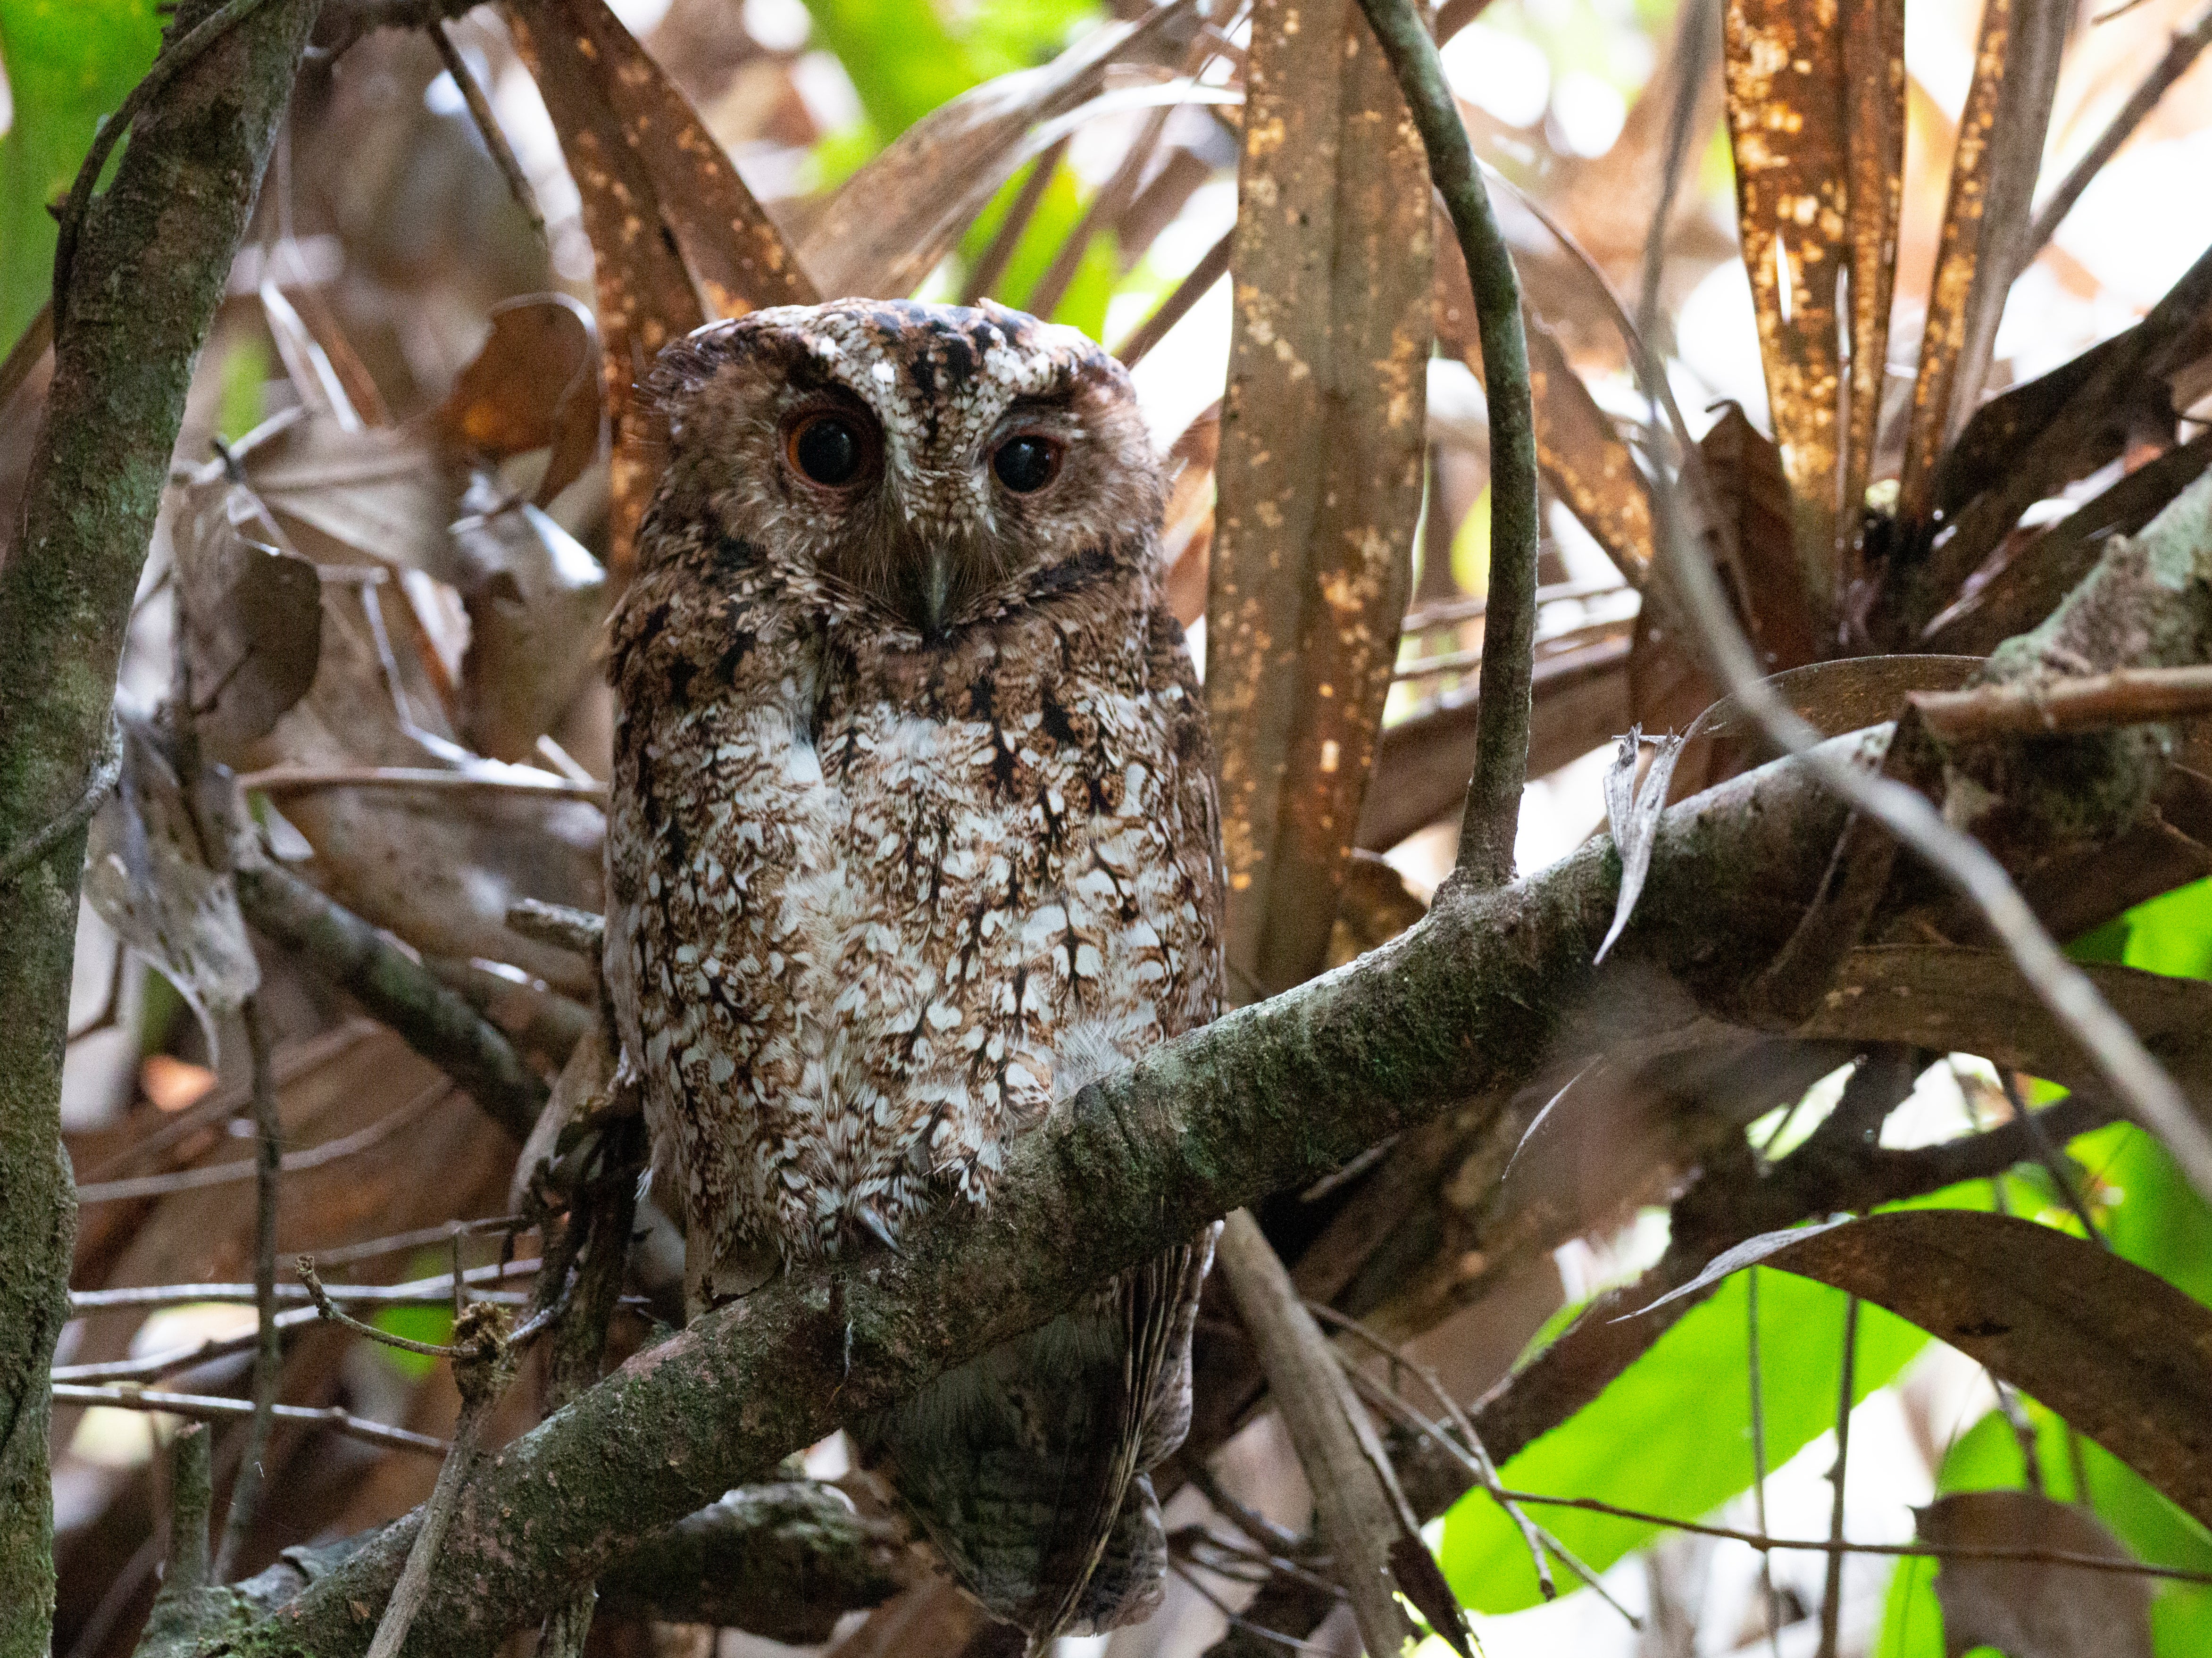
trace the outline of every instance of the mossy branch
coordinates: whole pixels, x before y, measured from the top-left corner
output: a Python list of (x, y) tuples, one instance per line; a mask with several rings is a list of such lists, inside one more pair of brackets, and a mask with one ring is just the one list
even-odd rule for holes
[[(25, 846), (83, 800), (99, 763), (125, 630), (196, 362), (252, 206), (317, 6), (313, 0), (276, 0), (179, 66), (134, 123), (111, 188), (86, 209), (54, 343), (55, 371), (0, 580), (0, 849)], [(84, 829), (80, 823), (0, 894), (0, 1656), (44, 1658), (49, 1645), (53, 1591), (47, 1368), (64, 1317), (75, 1206), (58, 1125), (59, 1090)], [(179, 7), (168, 38), (179, 41), (218, 9), (200, 0)]]

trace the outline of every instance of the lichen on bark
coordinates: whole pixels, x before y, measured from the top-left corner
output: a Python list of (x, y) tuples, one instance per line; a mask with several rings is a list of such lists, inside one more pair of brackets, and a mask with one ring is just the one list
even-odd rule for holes
[[(0, 848), (13, 848), (70, 810), (87, 786), (106, 727), (122, 641), (195, 363), (228, 276), (315, 12), (314, 0), (283, 0), (261, 10), (189, 65), (136, 124), (110, 189), (93, 202), (85, 219), (55, 347), (56, 371), (0, 580)], [(53, 1596), (46, 1371), (65, 1312), (75, 1199), (59, 1135), (59, 1090), (84, 832), (76, 831), (0, 892), (0, 1658), (45, 1658)], [(199, 0), (179, 7), (168, 33), (174, 39), (218, 9)]]

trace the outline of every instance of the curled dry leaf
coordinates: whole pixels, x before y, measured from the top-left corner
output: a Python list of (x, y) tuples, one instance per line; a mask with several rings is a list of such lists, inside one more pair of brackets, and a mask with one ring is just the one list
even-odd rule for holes
[[(232, 452), (247, 483), (274, 518), (288, 544), (319, 564), (377, 564), (442, 576), (448, 571), (452, 483), (428, 431), (409, 427), (362, 428), (335, 415), (298, 410), (279, 415), (240, 440)], [(210, 467), (204, 476), (219, 476), (220, 467)]]
[(538, 507), (520, 502), (461, 519), (452, 525), (461, 592), (470, 616), (470, 645), (463, 665), (459, 712), (463, 735), (476, 750), (495, 759), (518, 761), (529, 757), (536, 740), (570, 704), (595, 665), (593, 645), (611, 599), (605, 571), (590, 554)]
[(91, 820), (83, 887), (85, 896), (122, 941), (167, 978), (202, 1023), (210, 1056), (218, 1049), (218, 1021), (236, 1011), (259, 984), (259, 971), (228, 873), (210, 865), (190, 802), (155, 730), (140, 721), (118, 716), (122, 729), (122, 770), (118, 787)]
[(496, 462), (544, 448), (550, 452), (534, 498), (540, 507), (549, 502), (599, 457), (605, 422), (597, 330), (588, 310), (565, 295), (541, 295), (510, 301), (493, 309), (490, 335), (432, 416), (447, 441), (470, 459)]
[(252, 490), (227, 482), (192, 486), (185, 492), (175, 542), (175, 577), (182, 648), (188, 662), (195, 730), (210, 758), (229, 762), (268, 731), (313, 684), (320, 654), (320, 582), (314, 564), (280, 547), (281, 534)]
[(1628, 923), (1644, 884), (1674, 770), (1682, 751), (1683, 738), (1670, 736), (1658, 739), (1649, 768), (1639, 784), (1638, 777), (1643, 738), (1640, 727), (1635, 727), (1618, 739), (1616, 757), (1604, 780), (1603, 791), (1610, 831), (1623, 867), (1613, 919), (1593, 960), (1601, 962)]
[(1111, 24), (1092, 30), (1045, 65), (998, 76), (944, 104), (915, 124), (844, 183), (802, 239), (799, 256), (826, 296), (903, 297), (919, 286), (981, 208), (1021, 166), (1054, 142), (1060, 125), (1103, 94), (1109, 69), (1127, 63), (1176, 64), (1187, 51), (1200, 20), (1192, 0), (1170, 0), (1133, 25)]
[[(2144, 1577), (2040, 1561), (1960, 1558), (1943, 1560), (1932, 1584), (1943, 1614), (1945, 1658), (1960, 1658), (1976, 1647), (1995, 1648), (2009, 1658), (2153, 1658), (2150, 1612), (2155, 1585)], [(2122, 1561), (2132, 1558), (2124, 1546), (2088, 1510), (2026, 1489), (1954, 1492), (1914, 1511), (1917, 1538), (1936, 1547), (2045, 1551)]]

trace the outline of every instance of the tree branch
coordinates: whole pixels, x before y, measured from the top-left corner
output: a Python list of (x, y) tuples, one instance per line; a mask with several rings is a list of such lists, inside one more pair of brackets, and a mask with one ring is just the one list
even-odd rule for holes
[(1540, 525), (1534, 408), (1518, 278), (1443, 74), (1438, 53), (1412, 0), (1360, 0), (1421, 134), (1433, 179), (1454, 226), (1474, 295), (1492, 435), (1492, 508), (1490, 564), (1478, 701), (1479, 738), (1474, 769), (1466, 803), (1455, 878), (1487, 888), (1512, 878), (1514, 843), (1528, 766)]
[[(55, 374), (0, 584), (0, 847), (18, 847), (85, 796), (107, 724), (123, 636), (196, 361), (252, 208), (316, 7), (313, 0), (285, 0), (265, 8), (180, 68), (135, 124), (110, 191), (88, 203), (55, 343)], [(0, 1637), (5, 1658), (46, 1653), (53, 1592), (46, 1370), (63, 1317), (74, 1212), (57, 1113), (84, 834), (80, 827), (8, 887), (0, 919), (0, 1248), (10, 1268), (0, 1284), (0, 1604), (11, 1609)], [(169, 33), (177, 40), (217, 9), (199, 3), (182, 7)]]
[(353, 995), (367, 1011), (399, 1034), (410, 1047), (447, 1072), (487, 1114), (520, 1139), (526, 1139), (548, 1093), (545, 1083), (523, 1062), (507, 1037), (459, 995), (371, 925), (289, 871), (267, 862), (239, 869), (236, 878), (241, 909), (258, 931), (303, 953), (313, 969)]

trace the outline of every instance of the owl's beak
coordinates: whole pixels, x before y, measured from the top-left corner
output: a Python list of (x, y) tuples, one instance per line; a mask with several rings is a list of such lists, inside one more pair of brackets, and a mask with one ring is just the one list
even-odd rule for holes
[(926, 638), (933, 641), (941, 637), (954, 580), (954, 561), (951, 549), (939, 541), (928, 548), (923, 554), (922, 582), (922, 630)]

